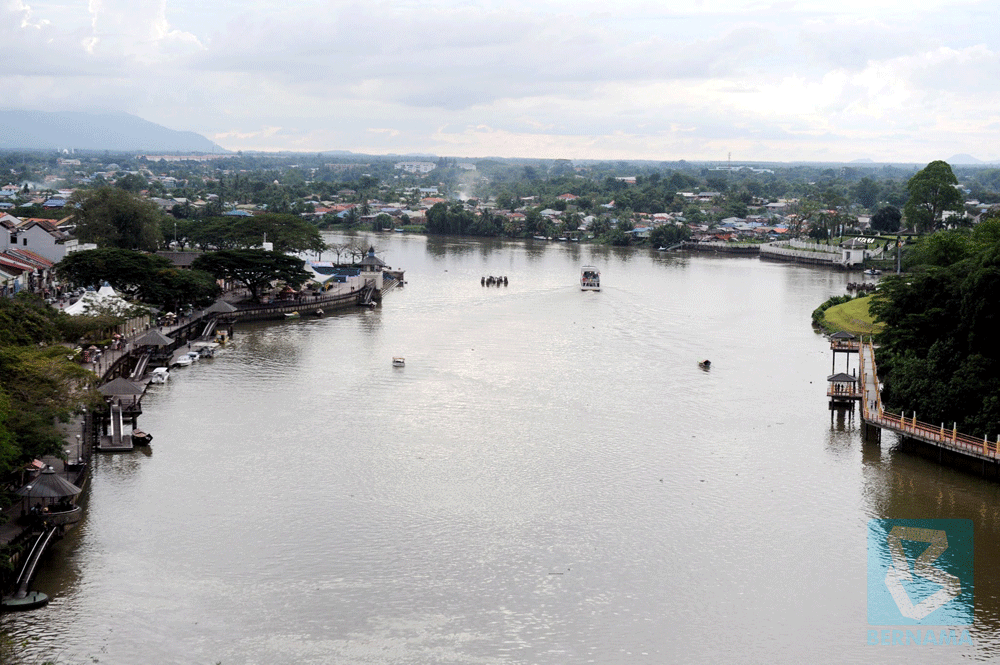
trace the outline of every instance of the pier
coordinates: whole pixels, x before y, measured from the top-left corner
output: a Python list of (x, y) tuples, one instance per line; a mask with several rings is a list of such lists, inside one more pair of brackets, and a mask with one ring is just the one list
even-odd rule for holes
[(911, 445), (920, 452), (942, 463), (947, 463), (988, 476), (1000, 478), (1000, 457), (997, 452), (1000, 447), (1000, 435), (995, 442), (985, 438), (972, 437), (958, 432), (955, 423), (949, 428), (943, 423), (936, 424), (919, 421), (916, 414), (894, 413), (886, 411), (882, 404), (873, 344), (869, 339), (859, 343), (859, 363), (861, 416), (863, 425), (863, 434), (866, 440), (880, 441), (882, 429), (895, 432), (902, 438), (904, 445)]

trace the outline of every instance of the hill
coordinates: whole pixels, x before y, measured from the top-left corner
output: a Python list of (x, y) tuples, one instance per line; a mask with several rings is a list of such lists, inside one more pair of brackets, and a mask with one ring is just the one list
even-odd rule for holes
[(179, 152), (226, 152), (198, 133), (172, 130), (130, 114), (120, 113), (99, 114), (80, 112), (54, 112), (11, 110), (0, 110), (0, 126), (5, 128), (0, 134), (0, 149), (33, 150), (83, 150)]

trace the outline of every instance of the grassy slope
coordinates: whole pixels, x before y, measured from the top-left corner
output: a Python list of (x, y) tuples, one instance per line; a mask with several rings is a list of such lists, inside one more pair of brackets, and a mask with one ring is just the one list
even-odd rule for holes
[(825, 326), (828, 330), (849, 332), (856, 335), (877, 332), (881, 327), (880, 323), (877, 327), (867, 309), (872, 296), (867, 296), (862, 298), (856, 298), (847, 303), (831, 307), (824, 312)]

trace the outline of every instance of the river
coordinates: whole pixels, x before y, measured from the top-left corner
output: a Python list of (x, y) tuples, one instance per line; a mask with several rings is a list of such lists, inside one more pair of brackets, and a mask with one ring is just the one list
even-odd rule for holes
[[(14, 638), (28, 638), (25, 661), (54, 658), (61, 663), (419, 663), (502, 664), (769, 662), (957, 662), (1000, 654), (1000, 576), (991, 564), (1000, 540), (1000, 485), (903, 453), (887, 433), (880, 445), (862, 442), (856, 417), (831, 417), (825, 392), (832, 359), (827, 340), (810, 328), (810, 312), (857, 275), (751, 258), (624, 250), (567, 243), (479, 241), (387, 234), (372, 237), (386, 263), (406, 270), (406, 286), (388, 293), (381, 307), (301, 320), (238, 325), (234, 342), (212, 359), (174, 371), (168, 384), (149, 387), (139, 425), (154, 435), (151, 452), (97, 457), (82, 524), (59, 543), (34, 585), (54, 598), (46, 608), (4, 619)], [(870, 518), (971, 518), (975, 531), (975, 613), (970, 645), (870, 646), (866, 604)], [(580, 265), (593, 263), (603, 271), (601, 292), (579, 291)], [(508, 287), (482, 287), (481, 276), (507, 275)]]

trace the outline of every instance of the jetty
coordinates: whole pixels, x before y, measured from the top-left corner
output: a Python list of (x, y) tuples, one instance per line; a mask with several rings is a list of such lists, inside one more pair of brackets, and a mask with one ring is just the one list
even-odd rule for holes
[(947, 464), (993, 478), (1000, 478), (1000, 434), (996, 440), (971, 436), (958, 432), (955, 422), (949, 427), (944, 423), (930, 423), (919, 420), (916, 413), (893, 413), (884, 409), (881, 398), (881, 385), (878, 379), (874, 346), (870, 339), (858, 341), (859, 373), (857, 379), (857, 400), (861, 406), (862, 434), (866, 441), (880, 442), (883, 429), (899, 435), (903, 445), (918, 453), (936, 460), (940, 463)]

